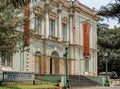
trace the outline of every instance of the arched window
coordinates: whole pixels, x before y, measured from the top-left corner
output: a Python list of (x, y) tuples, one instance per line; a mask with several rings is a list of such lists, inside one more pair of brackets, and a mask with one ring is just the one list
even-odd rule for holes
[(35, 56), (40, 56), (41, 54), (38, 50), (35, 54)]
[(52, 57), (59, 57), (59, 54), (55, 51), (54, 50), (51, 54)]

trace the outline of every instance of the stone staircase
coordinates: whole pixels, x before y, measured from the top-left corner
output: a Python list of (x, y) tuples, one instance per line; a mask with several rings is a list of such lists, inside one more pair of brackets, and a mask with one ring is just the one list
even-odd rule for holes
[(69, 77), (70, 81), (70, 85), (71, 87), (84, 86), (82, 87), (87, 86), (99, 86), (101, 85), (91, 80), (84, 76), (80, 75), (70, 75)]

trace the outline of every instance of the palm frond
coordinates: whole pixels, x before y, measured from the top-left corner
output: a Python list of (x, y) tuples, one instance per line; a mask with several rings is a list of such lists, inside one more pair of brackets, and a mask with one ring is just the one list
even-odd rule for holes
[(30, 2), (32, 1), (30, 0), (4, 0), (6, 4), (6, 5), (10, 4), (10, 3), (14, 5), (15, 8), (16, 6), (16, 8), (20, 6), (23, 6), (29, 3)]
[(113, 18), (113, 19), (117, 18), (119, 21), (120, 23), (120, 0), (116, 0), (116, 2), (115, 3), (111, 3), (105, 6), (102, 6), (98, 12), (97, 14), (101, 16)]

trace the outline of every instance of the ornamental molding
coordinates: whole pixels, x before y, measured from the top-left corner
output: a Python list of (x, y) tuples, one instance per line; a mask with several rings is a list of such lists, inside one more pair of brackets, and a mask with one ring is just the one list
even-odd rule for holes
[(43, 48), (42, 47), (38, 47), (32, 46), (32, 47), (31, 51), (34, 56), (36, 52), (40, 52), (42, 56), (43, 54)]
[(65, 24), (67, 24), (69, 20), (68, 19), (67, 17), (63, 17), (62, 19), (62, 23)]
[(56, 47), (55, 47), (51, 49), (47, 49), (47, 55), (51, 56), (51, 53), (55, 51), (58, 53), (59, 57), (63, 57), (63, 50), (62, 52)]
[(49, 18), (53, 20), (55, 20), (57, 16), (58, 15), (54, 12), (50, 12), (49, 14)]
[(40, 7), (38, 6), (34, 6), (36, 7), (33, 7), (33, 10), (36, 15), (41, 15), (43, 11), (44, 10)]

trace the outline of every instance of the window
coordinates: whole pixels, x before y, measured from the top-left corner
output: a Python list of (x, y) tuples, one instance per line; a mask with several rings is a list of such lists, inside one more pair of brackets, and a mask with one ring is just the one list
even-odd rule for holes
[(1, 65), (4, 66), (12, 67), (12, 59), (13, 59), (12, 55), (10, 55), (8, 56), (6, 52), (2, 51), (1, 56)]
[(62, 35), (63, 41), (67, 41), (67, 25), (66, 24), (62, 24)]
[(41, 24), (40, 19), (37, 18), (39, 17), (35, 17), (35, 33), (39, 35), (41, 34)]
[(5, 56), (2, 55), (2, 60), (1, 63), (2, 61), (2, 66), (5, 66)]
[(85, 62), (85, 71), (87, 71), (88, 73), (89, 69), (89, 60), (86, 59)]
[(49, 26), (50, 32), (50, 36), (56, 37), (55, 36), (55, 20), (50, 19)]

